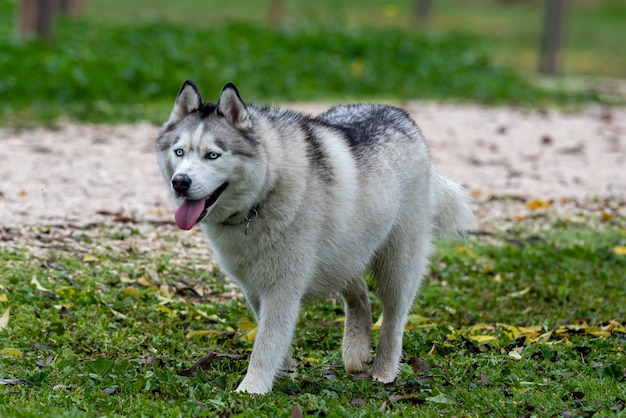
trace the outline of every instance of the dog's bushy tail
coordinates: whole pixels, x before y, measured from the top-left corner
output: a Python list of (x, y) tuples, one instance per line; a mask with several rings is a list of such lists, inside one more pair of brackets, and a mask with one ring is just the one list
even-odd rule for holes
[(436, 232), (438, 236), (463, 235), (470, 231), (475, 229), (477, 224), (475, 216), (470, 206), (471, 199), (465, 190), (458, 184), (446, 178), (435, 172), (434, 174), (433, 191), (435, 208), (435, 220)]

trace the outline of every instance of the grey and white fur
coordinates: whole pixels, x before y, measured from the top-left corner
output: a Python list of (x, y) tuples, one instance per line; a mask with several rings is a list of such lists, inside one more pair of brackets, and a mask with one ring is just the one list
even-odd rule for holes
[(179, 205), (174, 218), (181, 230), (199, 225), (212, 248), (217, 264), (242, 290), (253, 311), (258, 330), (247, 372), (237, 391), (269, 393), (280, 370), (292, 368), (291, 343), (303, 299), (339, 295), (343, 298), (346, 316), (342, 350), (343, 365), (349, 373), (365, 372), (371, 359), (371, 338), (372, 316), (363, 272), (372, 271), (375, 292), (384, 307), (378, 347), (370, 369), (373, 379), (387, 384), (397, 377), (404, 327), (411, 305), (427, 270), (434, 238), (446, 234), (462, 233), (473, 227), (475, 220), (463, 188), (436, 172), (420, 130), (404, 110), (390, 106), (367, 103), (333, 107), (316, 118), (276, 107), (263, 107), (243, 102), (235, 86), (229, 82), (222, 90), (216, 103), (203, 102), (196, 86), (187, 80), (180, 89), (173, 109), (156, 142), (158, 162), (165, 181)]

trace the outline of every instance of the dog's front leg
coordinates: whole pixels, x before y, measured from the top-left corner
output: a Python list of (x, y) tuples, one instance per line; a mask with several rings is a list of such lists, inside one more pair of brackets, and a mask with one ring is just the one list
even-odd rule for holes
[(270, 392), (275, 378), (280, 370), (284, 360), (289, 354), (292, 338), (299, 313), (301, 296), (296, 290), (282, 288), (284, 289), (272, 289), (272, 293), (260, 296), (260, 307), (257, 319), (258, 330), (249, 364), (248, 370), (244, 379), (237, 388), (237, 392), (245, 392), (261, 394)]

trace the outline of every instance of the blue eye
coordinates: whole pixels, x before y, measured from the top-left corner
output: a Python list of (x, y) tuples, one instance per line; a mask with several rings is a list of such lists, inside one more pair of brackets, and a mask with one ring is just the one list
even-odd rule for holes
[(184, 150), (179, 148), (179, 149), (174, 150), (175, 155), (180, 157), (184, 156)]
[(215, 152), (210, 152), (206, 154), (205, 158), (208, 159), (212, 160), (216, 159), (220, 157), (220, 154), (219, 154)]

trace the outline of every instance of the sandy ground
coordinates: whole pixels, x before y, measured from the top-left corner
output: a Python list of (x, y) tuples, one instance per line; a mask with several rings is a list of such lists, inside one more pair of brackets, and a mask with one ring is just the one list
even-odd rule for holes
[[(613, 210), (623, 215), (626, 198), (626, 109), (591, 108), (575, 113), (563, 113), (555, 111), (535, 111), (513, 108), (488, 108), (479, 106), (424, 103), (406, 103), (405, 107), (417, 121), (427, 139), (433, 159), (441, 172), (466, 186), (476, 199), (478, 211), (496, 196), (516, 196), (518, 202), (533, 199), (544, 199), (559, 202), (592, 202), (610, 198)], [(45, 224), (88, 224), (105, 220), (173, 222), (174, 207), (157, 167), (153, 146), (159, 127), (147, 124), (110, 126), (68, 124), (58, 129), (0, 130), (0, 215), (0, 227)], [(293, 105), (300, 110), (316, 113), (325, 109), (319, 105)]]

